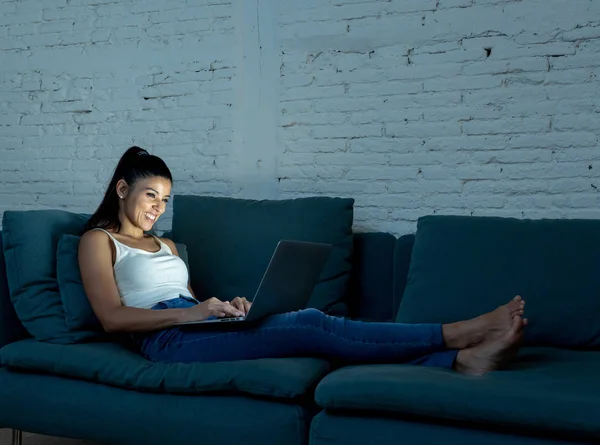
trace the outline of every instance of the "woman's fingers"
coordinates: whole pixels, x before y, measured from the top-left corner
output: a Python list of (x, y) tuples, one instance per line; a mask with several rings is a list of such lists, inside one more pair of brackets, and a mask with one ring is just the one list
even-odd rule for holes
[(250, 309), (252, 303), (248, 301), (245, 297), (236, 297), (233, 301), (237, 308), (244, 312), (244, 314), (247, 314)]
[(232, 305), (241, 312), (242, 312), (244, 316), (247, 312), (247, 309), (245, 303), (245, 298), (236, 297), (233, 301), (232, 299)]
[(210, 312), (214, 315), (218, 317), (232, 316), (237, 317), (246, 315), (249, 309), (251, 304), (244, 298), (237, 297), (230, 302), (226, 301), (222, 302), (217, 300), (213, 300), (211, 305)]
[(245, 314), (244, 313), (228, 302), (225, 302), (221, 308), (222, 311), (226, 313), (226, 315), (235, 316), (242, 316)]

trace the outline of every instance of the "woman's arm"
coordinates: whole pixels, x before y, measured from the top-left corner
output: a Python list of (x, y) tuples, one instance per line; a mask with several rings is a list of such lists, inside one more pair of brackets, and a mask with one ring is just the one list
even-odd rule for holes
[(159, 330), (169, 327), (181, 322), (196, 321), (202, 320), (211, 315), (221, 316), (230, 315), (236, 315), (234, 308), (216, 299), (210, 299), (199, 305), (185, 309), (174, 309), (156, 310), (128, 307), (122, 305), (114, 277), (111, 242), (108, 235), (100, 231), (90, 231), (82, 236), (79, 246), (78, 256), (83, 285), (93, 310), (106, 332), (127, 332)]
[(185, 309), (169, 309), (158, 311), (123, 306), (117, 288), (113, 271), (111, 242), (108, 235), (100, 231), (90, 231), (82, 236), (79, 246), (78, 256), (83, 284), (91, 306), (106, 332), (135, 331), (147, 331), (156, 330), (168, 327), (185, 320)]

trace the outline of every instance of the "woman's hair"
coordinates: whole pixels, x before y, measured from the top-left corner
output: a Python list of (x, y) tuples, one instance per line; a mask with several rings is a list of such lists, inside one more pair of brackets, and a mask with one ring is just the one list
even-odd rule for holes
[(145, 150), (136, 146), (132, 146), (123, 154), (116, 167), (111, 180), (106, 190), (103, 200), (95, 212), (88, 221), (85, 227), (85, 232), (94, 228), (112, 229), (119, 230), (121, 226), (118, 216), (119, 208), (119, 199), (116, 189), (117, 182), (122, 179), (132, 188), (140, 180), (151, 177), (161, 177), (167, 179), (172, 182), (172, 176), (170, 170), (162, 159), (155, 155), (151, 155)]

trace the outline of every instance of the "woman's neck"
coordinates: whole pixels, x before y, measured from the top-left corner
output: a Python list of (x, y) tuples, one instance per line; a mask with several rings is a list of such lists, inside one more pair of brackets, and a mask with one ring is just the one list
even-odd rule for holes
[(121, 227), (116, 233), (122, 236), (138, 240), (145, 238), (145, 234), (143, 230), (130, 224), (125, 224), (121, 223)]

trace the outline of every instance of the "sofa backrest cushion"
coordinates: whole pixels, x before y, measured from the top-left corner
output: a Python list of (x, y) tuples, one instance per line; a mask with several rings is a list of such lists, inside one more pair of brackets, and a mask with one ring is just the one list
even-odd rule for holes
[(527, 344), (569, 347), (600, 347), (600, 272), (600, 220), (524, 220), (489, 217), (428, 216), (419, 219), (407, 286), (398, 312), (397, 321), (409, 323), (446, 323), (470, 318), (491, 310), (520, 294), (526, 301), (526, 313), (529, 323), (525, 330), (525, 339)]
[(283, 239), (329, 243), (334, 245), (331, 254), (309, 300), (308, 307), (313, 307), (334, 315), (346, 315), (347, 309), (343, 301), (351, 269), (353, 208), (354, 199), (348, 198), (315, 197), (281, 200), (254, 200), (214, 197), (177, 195), (174, 200), (172, 232), (173, 240), (187, 245), (190, 264), (191, 284), (197, 297), (202, 300), (215, 296), (221, 299), (231, 299), (237, 296), (253, 297), (278, 242)]
[(26, 329), (36, 340), (60, 343), (72, 343), (82, 341), (95, 336), (95, 332), (83, 331), (71, 331), (67, 326), (56, 275), (56, 256), (58, 241), (64, 233), (80, 235), (89, 216), (58, 210), (32, 210), (30, 211), (6, 211), (3, 217), (2, 230), (3, 247), (10, 297), (17, 315)]
[[(63, 234), (59, 241), (57, 251), (57, 278), (64, 310), (66, 323), (69, 329), (74, 330), (86, 330), (86, 329), (98, 331), (103, 334), (103, 329), (90, 304), (84, 289), (81, 276), (78, 259), (78, 250), (80, 237), (75, 235)], [(180, 257), (187, 263), (187, 257), (186, 246), (181, 244), (176, 245)]]

